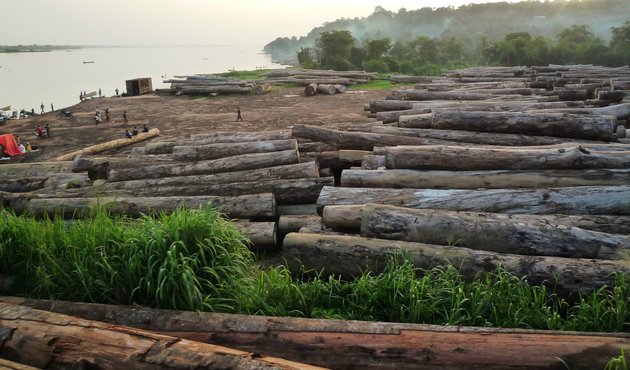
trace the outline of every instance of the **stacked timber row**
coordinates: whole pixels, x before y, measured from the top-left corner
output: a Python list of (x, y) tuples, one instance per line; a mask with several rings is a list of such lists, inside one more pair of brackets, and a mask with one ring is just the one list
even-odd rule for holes
[(175, 79), (164, 80), (163, 82), (171, 84), (170, 91), (178, 95), (185, 94), (214, 94), (237, 93), (255, 93), (259, 95), (270, 91), (270, 84), (264, 83), (259, 83), (249, 80), (240, 80), (211, 75), (193, 75), (189, 76), (185, 76)]
[(313, 83), (318, 85), (322, 84), (329, 85), (349, 85), (363, 83), (367, 83), (376, 78), (376, 73), (361, 71), (339, 71), (317, 70), (310, 70), (306, 69), (298, 70), (292, 70), (287, 69), (283, 70), (278, 70), (270, 72), (262, 82), (277, 84), (293, 83), (303, 86), (307, 86)]
[[(396, 92), (387, 100), (371, 103), (367, 109), (385, 108), (382, 112), (400, 111), (395, 125), (372, 124), (363, 131), (336, 130), (295, 124), (292, 134), (297, 138), (324, 142), (339, 149), (320, 154), (322, 168), (326, 158), (341, 158), (355, 152), (355, 162), (337, 163), (338, 187), (324, 187), (316, 203), (323, 216), (324, 229), (316, 230), (306, 228), (286, 236), (283, 245), (283, 253), (291, 268), (297, 272), (303, 267), (350, 277), (367, 270), (380, 272), (388, 257), (404, 249), (418, 268), (427, 269), (447, 263), (459, 266), (463, 275), (469, 278), (502, 266), (510, 272), (536, 284), (547, 283), (562, 293), (593, 290), (614, 282), (614, 272), (630, 272), (630, 145), (618, 142), (630, 114), (630, 104), (609, 102), (595, 106), (586, 100), (570, 102), (540, 102), (538, 93), (504, 89), (519, 89), (511, 78), (496, 85), (507, 71), (496, 71), (491, 86), (479, 88), (480, 81), (465, 84), (476, 84), (476, 92), (470, 92), (458, 81), (438, 82), (449, 87), (434, 95), (427, 90), (405, 91), (405, 99), (395, 100)], [(406, 110), (415, 110), (412, 115), (404, 116)]]
[[(323, 186), (334, 186), (333, 176), (321, 177), (317, 160), (301, 161), (297, 141), (291, 137), (290, 130), (239, 135), (221, 134), (196, 135), (192, 138), (172, 142), (150, 143), (136, 153), (163, 153), (159, 154), (133, 154), (128, 157), (110, 157), (92, 158), (76, 156), (74, 162), (64, 164), (84, 180), (80, 185), (54, 184), (43, 183), (36, 189), (31, 186), (28, 194), (15, 194), (4, 196), (5, 203), (20, 214), (46, 215), (59, 214), (67, 218), (77, 218), (87, 214), (98, 204), (113, 212), (135, 216), (156, 212), (171, 212), (180, 207), (197, 208), (211, 203), (244, 228), (257, 248), (271, 249), (276, 247), (277, 234), (278, 207), (290, 208), (310, 205), (310, 213), (315, 214), (315, 203)], [(285, 220), (284, 225), (295, 221)]]

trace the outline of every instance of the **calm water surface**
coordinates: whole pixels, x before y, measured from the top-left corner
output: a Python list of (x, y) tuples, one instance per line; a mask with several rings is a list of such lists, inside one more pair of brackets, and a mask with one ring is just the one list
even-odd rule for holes
[(56, 110), (79, 103), (79, 95), (82, 90), (88, 92), (102, 90), (103, 95), (112, 96), (117, 87), (121, 93), (125, 91), (125, 80), (140, 77), (152, 77), (153, 88), (168, 88), (171, 84), (164, 84), (162, 80), (173, 76), (203, 73), (222, 73), (231, 69), (242, 70), (253, 70), (257, 68), (280, 68), (284, 66), (270, 62), (271, 58), (261, 52), (262, 46), (209, 46), (205, 47), (133, 47), (93, 48), (27, 53), (0, 53), (0, 108), (10, 105), (12, 109), (35, 109), (36, 113), (40, 113), (40, 104), (43, 103), (48, 112), (51, 102)]

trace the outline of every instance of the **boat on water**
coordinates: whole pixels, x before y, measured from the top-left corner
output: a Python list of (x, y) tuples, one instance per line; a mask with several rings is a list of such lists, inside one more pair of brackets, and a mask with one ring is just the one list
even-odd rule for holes
[(10, 105), (0, 108), (0, 111), (7, 111), (11, 110), (11, 105)]
[(83, 65), (84, 64), (96, 63), (94, 61), (83, 61)]

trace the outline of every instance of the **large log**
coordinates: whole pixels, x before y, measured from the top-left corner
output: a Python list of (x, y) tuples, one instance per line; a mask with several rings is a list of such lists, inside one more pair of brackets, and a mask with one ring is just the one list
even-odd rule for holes
[(555, 113), (491, 112), (472, 112), (438, 111), (433, 113), (431, 128), (506, 133), (565, 137), (591, 140), (614, 141), (615, 118), (608, 116), (592, 116)]
[(569, 228), (551, 224), (534, 216), (522, 217), (517, 221), (501, 214), (485, 213), (460, 213), (453, 211), (403, 208), (393, 206), (368, 204), (362, 211), (361, 236), (383, 239), (401, 240), (441, 245), (449, 245), (453, 243), (460, 247), (510, 254), (552, 256), (576, 258), (623, 259), (630, 257), (630, 237), (591, 231), (575, 227)]
[(427, 145), (454, 144), (450, 141), (410, 137), (363, 132), (355, 132), (332, 130), (319, 127), (297, 124), (293, 126), (293, 136), (323, 142), (334, 146), (340, 149), (372, 150), (376, 146), (401, 145)]
[(144, 330), (83, 319), (61, 314), (38, 310), (27, 307), (0, 303), (0, 325), (2, 336), (0, 343), (0, 355), (36, 367), (61, 369), (80, 368), (103, 369), (278, 369), (315, 369), (316, 367), (280, 359), (209, 344), (154, 333)]
[(455, 100), (459, 101), (466, 100), (486, 100), (494, 98), (495, 96), (490, 94), (472, 93), (464, 91), (434, 92), (419, 90), (394, 90), (394, 96), (398, 97), (402, 100), (422, 101), (429, 100)]
[(256, 153), (263, 153), (290, 150), (297, 150), (298, 146), (296, 139), (289, 140), (276, 140), (252, 142), (230, 143), (224, 143), (210, 144), (195, 146), (191, 145), (181, 146), (174, 146), (172, 149), (173, 156), (176, 160), (189, 161), (208, 160), (234, 156), (243, 154)]
[(488, 212), (518, 214), (546, 214), (550, 213), (575, 214), (630, 215), (630, 185), (623, 186), (593, 186), (538, 189), (498, 189), (472, 190), (400, 189), (323, 187), (317, 202), (319, 212), (327, 205), (357, 205), (371, 203), (386, 204), (412, 208), (427, 208), (462, 211)]
[(451, 264), (457, 268), (465, 279), (471, 279), (484, 273), (493, 271), (500, 266), (510, 273), (523, 278), (534, 285), (547, 284), (554, 286), (557, 292), (562, 295), (574, 292), (590, 292), (598, 289), (605, 285), (612, 286), (615, 282), (615, 273), (630, 273), (630, 267), (626, 261), (614, 261), (541, 256), (525, 256), (482, 251), (459, 247), (434, 245), (419, 243), (368, 238), (354, 236), (299, 233), (289, 233), (283, 241), (283, 254), (291, 271), (297, 273), (304, 270), (318, 271), (324, 274), (332, 274), (347, 278), (355, 277), (367, 272), (378, 274), (382, 272), (389, 258), (402, 252), (409, 257), (415, 267), (423, 270)]
[(434, 370), (447, 368), (492, 369), (552, 369), (562, 363), (572, 369), (584, 370), (603, 369), (608, 361), (630, 346), (630, 336), (626, 333), (588, 333), (516, 329), (412, 324), (236, 315), (215, 313), (159, 310), (138, 306), (122, 306), (2, 297), (1, 301), (118, 325), (124, 325), (176, 337), (227, 346), (250, 352), (282, 357), (291, 360), (333, 368), (352, 369), (417, 369)]
[(127, 181), (107, 182), (100, 185), (94, 184), (92, 188), (84, 189), (86, 195), (90, 193), (109, 192), (119, 191), (123, 192), (131, 190), (143, 192), (141, 191), (148, 188), (171, 187), (178, 186), (183, 189), (193, 186), (211, 185), (279, 179), (287, 179), (314, 178), (319, 177), (319, 166), (317, 162), (305, 162), (300, 163), (269, 167), (248, 170), (202, 175), (178, 176), (152, 179), (132, 180)]
[(254, 250), (275, 250), (277, 246), (277, 227), (275, 222), (253, 222), (241, 220), (236, 220), (235, 224), (239, 227), (248, 238), (250, 242), (250, 248)]
[(279, 140), (286, 140), (292, 138), (290, 130), (274, 130), (276, 131), (254, 132), (241, 132), (235, 133), (217, 132), (201, 134), (192, 134), (190, 137), (190, 141), (183, 140), (182, 143), (193, 142), (197, 145), (201, 143), (205, 144), (218, 143), (232, 143), (256, 141)]
[(313, 229), (322, 228), (322, 217), (314, 215), (281, 215), (279, 218), (277, 226), (278, 226), (278, 234), (283, 236), (291, 232), (297, 232), (303, 227), (308, 227)]
[(47, 177), (30, 177), (14, 179), (4, 178), (0, 178), (0, 191), (9, 192), (28, 192), (43, 188), (48, 179)]
[(630, 168), (630, 151), (618, 151), (610, 152), (592, 151), (580, 146), (569, 146), (546, 149), (525, 147), (473, 147), (428, 145), (426, 146), (412, 146), (390, 147), (386, 148), (386, 167), (392, 169), (447, 170), (487, 170), (504, 169), (523, 170), (556, 169), (583, 169), (606, 168)]
[[(494, 217), (503, 217), (507, 220), (517, 223), (522, 220), (526, 221), (534, 218), (548, 224), (564, 226), (566, 228), (571, 228), (575, 227), (593, 231), (613, 234), (630, 235), (630, 216), (610, 215), (596, 215), (580, 214), (574, 215), (552, 214), (523, 215), (502, 213), (494, 213)], [(366, 205), (335, 205), (324, 207), (322, 214), (322, 221), (325, 227), (335, 229), (345, 229), (360, 230), (362, 219), (362, 212)]]
[(98, 144), (79, 150), (60, 156), (54, 159), (56, 161), (64, 161), (71, 160), (78, 155), (86, 155), (95, 154), (110, 150), (119, 148), (130, 145), (150, 139), (159, 135), (160, 131), (156, 128), (154, 128), (145, 133), (140, 133), (130, 138), (118, 139)]
[(97, 206), (101, 206), (113, 213), (124, 214), (136, 217), (142, 214), (149, 214), (153, 212), (172, 212), (181, 207), (196, 208), (211, 204), (229, 217), (240, 218), (275, 217), (276, 198), (270, 192), (257, 194), (236, 196), (192, 196), (186, 197), (182, 196), (164, 197), (155, 196), (147, 197), (77, 198), (37, 198), (29, 199), (19, 198), (9, 199), (8, 204), (17, 214), (26, 214), (38, 216), (51, 216), (58, 214), (66, 218), (74, 218), (88, 215)]
[(108, 181), (119, 181), (176, 176), (210, 174), (277, 166), (298, 163), (299, 161), (299, 154), (296, 149), (278, 152), (246, 154), (218, 159), (198, 162), (190, 164), (184, 164), (180, 163), (144, 166), (132, 168), (113, 170), (109, 172)]
[(630, 184), (630, 169), (598, 169), (576, 170), (536, 170), (524, 171), (502, 170), (474, 171), (450, 171), (428, 170), (393, 169), (384, 170), (380, 169), (369, 170), (365, 169), (344, 169), (341, 174), (341, 186), (346, 187), (401, 188), (434, 189), (474, 189), (485, 188), (489, 189), (512, 188), (544, 188), (604, 185), (605, 186)]
[(546, 136), (540, 136), (516, 134), (511, 134), (487, 132), (481, 132), (457, 130), (423, 129), (382, 126), (372, 128), (372, 132), (383, 134), (417, 137), (446, 140), (478, 144), (510, 146), (530, 146), (559, 144), (569, 142), (576, 142), (576, 139)]
[(138, 188), (118, 190), (105, 190), (97, 188), (90, 188), (70, 189), (60, 192), (37, 194), (42, 197), (54, 197), (58, 198), (77, 197), (110, 197), (123, 196), (127, 197), (144, 196), (148, 193), (155, 197), (188, 196), (200, 196), (204, 195), (219, 196), (233, 196), (263, 193), (273, 193), (278, 204), (307, 204), (315, 202), (323, 186), (334, 186), (334, 177), (316, 178), (278, 179), (265, 179), (232, 183), (211, 184), (177, 185), (168, 185), (149, 188)]
[(52, 161), (50, 162), (18, 163), (14, 164), (2, 164), (0, 167), (0, 178), (5, 179), (17, 179), (31, 177), (46, 177), (57, 174), (64, 173), (71, 173), (72, 165), (72, 161), (66, 161), (56, 162)]

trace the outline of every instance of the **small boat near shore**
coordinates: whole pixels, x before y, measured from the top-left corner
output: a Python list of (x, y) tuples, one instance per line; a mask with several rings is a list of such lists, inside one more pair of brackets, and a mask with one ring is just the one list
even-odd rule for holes
[(87, 64), (96, 63), (94, 61), (83, 61), (83, 64)]

